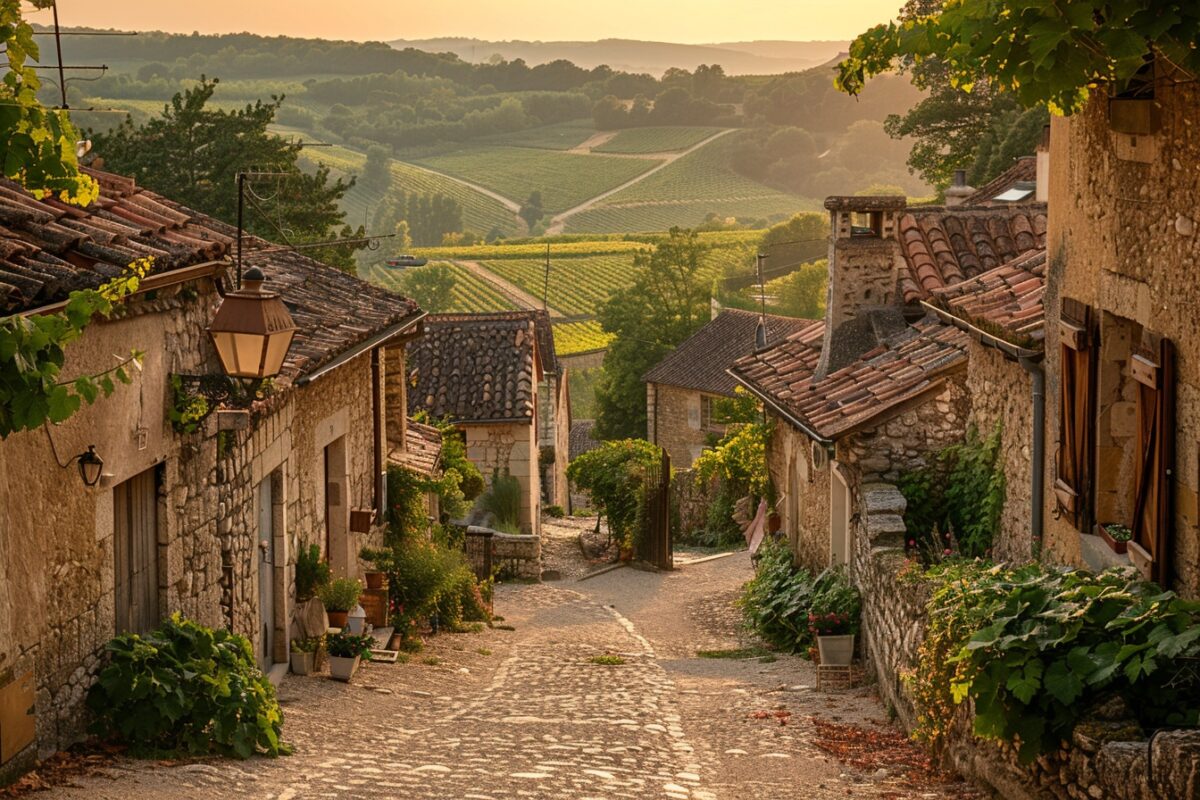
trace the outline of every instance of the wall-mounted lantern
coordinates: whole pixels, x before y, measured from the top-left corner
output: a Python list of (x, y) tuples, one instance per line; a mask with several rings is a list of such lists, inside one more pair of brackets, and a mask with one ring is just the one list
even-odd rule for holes
[(237, 378), (262, 379), (276, 376), (280, 371), (294, 335), (296, 327), (285, 305), (276, 293), (264, 291), (265, 274), (257, 267), (252, 267), (244, 273), (241, 287), (225, 296), (208, 329), (226, 375)]
[(84, 484), (89, 487), (95, 487), (102, 478), (104, 461), (96, 452), (94, 445), (89, 445), (85, 452), (75, 457), (80, 476)]

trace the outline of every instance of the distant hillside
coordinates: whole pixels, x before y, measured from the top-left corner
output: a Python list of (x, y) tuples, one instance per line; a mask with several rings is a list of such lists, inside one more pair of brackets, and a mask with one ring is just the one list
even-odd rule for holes
[(411, 48), (432, 52), (450, 52), (469, 62), (481, 64), (497, 54), (507, 60), (522, 59), (531, 66), (563, 59), (589, 70), (603, 63), (616, 70), (659, 76), (670, 67), (692, 70), (700, 64), (720, 64), (728, 75), (777, 74), (804, 70), (829, 60), (847, 47), (848, 41), (761, 41), (692, 45), (620, 39), (608, 39), (592, 42), (491, 41), (466, 38), (437, 38), (418, 40), (397, 40), (389, 43), (398, 49)]

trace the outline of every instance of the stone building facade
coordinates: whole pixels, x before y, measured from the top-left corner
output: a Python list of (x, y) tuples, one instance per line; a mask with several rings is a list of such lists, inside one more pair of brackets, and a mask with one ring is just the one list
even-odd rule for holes
[(647, 372), (643, 378), (647, 388), (647, 439), (667, 451), (674, 469), (689, 469), (704, 450), (725, 434), (714, 405), (716, 401), (734, 396), (736, 381), (726, 372), (736, 360), (752, 353), (756, 345), (757, 327), (764, 320), (766, 341), (775, 342), (808, 325), (811, 321), (773, 315), (762, 315), (737, 309), (725, 309), (717, 312), (714, 318)]
[[(149, 630), (174, 611), (209, 627), (225, 627), (248, 637), (265, 671), (286, 670), (296, 552), (311, 542), (319, 545), (339, 575), (357, 575), (357, 550), (373, 532), (350, 530), (351, 510), (379, 508), (380, 457), (374, 434), (404, 420), (385, 408), (378, 346), (416, 332), (422, 315), (416, 305), (295, 253), (265, 252), (261, 240), (247, 238), (247, 263), (262, 267), (292, 313), (297, 329), (282, 371), (265, 398), (236, 409), (213, 397), (209, 415), (189, 433), (171, 423), (176, 376), (220, 376), (220, 366), (206, 331), (232, 273), (224, 255), (236, 234), (230, 227), (140, 189), (129, 179), (97, 172), (102, 198), (84, 211), (40, 202), (7, 183), (5, 195), (26, 243), (0, 267), (0, 282), (24, 291), (7, 295), (0, 313), (44, 313), (73, 289), (95, 285), (138, 256), (156, 258), (151, 274), (109, 320), (97, 320), (67, 350), (64, 378), (109, 369), (116, 354), (138, 349), (146, 354), (132, 381), (59, 425), (13, 435), (0, 444), (0, 505), (6, 512), (0, 535), (0, 693), (6, 693), (5, 750), (9, 754), (18, 729), (17, 751), (0, 766), (0, 779), (21, 770), (38, 754), (71, 744), (83, 734), (87, 717), (82, 704), (101, 664), (103, 647), (117, 632)], [(105, 460), (97, 486), (84, 485), (71, 460), (90, 446)], [(89, 214), (103, 213), (103, 223), (91, 227)], [(42, 226), (60, 226), (41, 240)], [(189, 398), (199, 391), (179, 384)]]
[[(1095, 522), (1121, 522), (1135, 529), (1135, 539), (1153, 560), (1146, 574), (1192, 598), (1200, 596), (1200, 536), (1197, 500), (1200, 466), (1200, 358), (1196, 357), (1200, 287), (1196, 277), (1200, 230), (1197, 202), (1200, 198), (1200, 91), (1194, 81), (1175, 82), (1164, 73), (1149, 98), (1145, 130), (1126, 128), (1110, 115), (1108, 99), (1100, 92), (1080, 114), (1052, 120), (1050, 143), (1050, 192), (1049, 272), (1046, 305), (1046, 367), (1050, 441), (1062, 441), (1067, 425), (1059, 406), (1066, 387), (1064, 360), (1090, 365), (1095, 381), (1089, 410), (1079, 426), (1093, 435), (1085, 442), (1076, 494), (1082, 514), (1063, 513), (1064, 497), (1047, 492), (1045, 546), (1050, 556), (1064, 563), (1087, 564), (1096, 549), (1092, 535)], [(1152, 440), (1149, 489), (1156, 489), (1138, 520), (1138, 423), (1154, 416), (1154, 395), (1166, 416)], [(1045, 467), (1048, 484), (1074, 483), (1062, 454), (1049, 447)]]

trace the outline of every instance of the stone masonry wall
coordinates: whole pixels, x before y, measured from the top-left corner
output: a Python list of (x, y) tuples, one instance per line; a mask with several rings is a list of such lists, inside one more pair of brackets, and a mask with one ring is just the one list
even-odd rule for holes
[(779, 494), (776, 508), (781, 518), (781, 531), (786, 533), (798, 563), (812, 570), (820, 570), (829, 564), (830, 553), (831, 477), (829, 464), (817, 468), (812, 461), (812, 440), (781, 418), (769, 414), (772, 425), (771, 439), (768, 445), (768, 468)]
[(466, 434), (467, 456), (481, 471), (488, 487), (490, 487), (493, 475), (497, 470), (502, 473), (506, 470), (521, 483), (522, 490), (522, 503), (519, 523), (523, 531), (536, 534), (540, 528), (540, 474), (536, 441), (536, 426), (531, 423), (504, 423), (497, 424), (461, 425)]
[(715, 427), (704, 429), (701, 412), (702, 392), (661, 384), (647, 384), (648, 420), (647, 438), (668, 452), (674, 469), (688, 469), (704, 449), (712, 435), (721, 435), (722, 429)]
[[(1200, 161), (1200, 85), (1193, 82), (1174, 85), (1166, 81), (1155, 84), (1155, 100), (1161, 116), (1161, 129), (1154, 135), (1133, 137), (1111, 131), (1103, 92), (1083, 112), (1067, 117), (1054, 117), (1051, 124), (1048, 292), (1046, 297), (1048, 442), (1058, 441), (1060, 426), (1058, 407), (1060, 362), (1059, 324), (1062, 298), (1072, 298), (1175, 341), (1178, 361), (1174, 542), (1172, 561), (1177, 576), (1174, 587), (1187, 596), (1200, 597), (1200, 514), (1196, 511), (1200, 478), (1200, 359), (1196, 358), (1196, 309), (1200, 307), (1200, 281), (1196, 280), (1200, 230), (1200, 172), (1194, 168)], [(1048, 553), (1061, 562), (1082, 564), (1081, 539), (1067, 519), (1054, 519), (1054, 494), (1048, 491), (1045, 542)], [(1049, 446), (1045, 468), (1049, 486), (1055, 478), (1054, 446)]]
[[(1158, 800), (1200, 797), (1200, 731), (1180, 731), (1161, 734), (1150, 740), (1142, 734), (1130, 710), (1118, 701), (1094, 709), (1088, 720), (1077, 727), (1069, 747), (1055, 751), (1026, 766), (1020, 764), (1011, 745), (975, 738), (969, 708), (965, 705), (950, 734), (947, 758), (956, 771), (988, 786), (1008, 800)], [(919, 649), (925, 635), (929, 589), (919, 578), (902, 577), (906, 564), (902, 541), (885, 532), (894, 529), (905, 510), (905, 499), (891, 483), (864, 483), (858, 499), (864, 512), (855, 527), (853, 578), (863, 597), (861, 637), (868, 670), (876, 678), (880, 696), (908, 730), (915, 726), (917, 712), (903, 678), (919, 666)]]
[(1031, 490), (1033, 414), (1032, 403), (1032, 377), (1017, 363), (1004, 357), (1000, 352), (972, 342), (969, 357), (968, 386), (971, 404), (970, 423), (977, 428), (981, 437), (989, 436), (998, 422), (1002, 425), (1000, 457), (1006, 480), (1005, 500), (993, 546), (993, 557), (997, 560), (1021, 563), (1033, 557)]

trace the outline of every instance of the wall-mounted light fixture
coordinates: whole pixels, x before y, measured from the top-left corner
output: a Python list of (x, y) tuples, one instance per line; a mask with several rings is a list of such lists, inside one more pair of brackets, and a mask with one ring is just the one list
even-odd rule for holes
[(74, 463), (77, 467), (81, 479), (86, 486), (93, 487), (99, 483), (103, 476), (104, 461), (96, 451), (95, 445), (88, 445), (87, 450), (70, 458), (64, 462), (59, 456), (47, 422), (44, 427), (54, 458), (60, 468), (67, 469)]
[(226, 375), (236, 378), (262, 379), (276, 376), (280, 371), (294, 335), (296, 327), (285, 305), (276, 293), (262, 290), (266, 275), (257, 267), (252, 267), (243, 275), (242, 286), (224, 297), (208, 330)]

